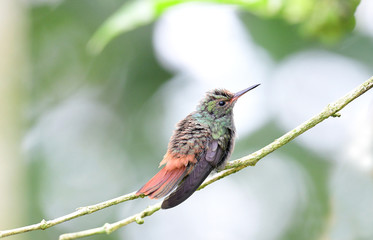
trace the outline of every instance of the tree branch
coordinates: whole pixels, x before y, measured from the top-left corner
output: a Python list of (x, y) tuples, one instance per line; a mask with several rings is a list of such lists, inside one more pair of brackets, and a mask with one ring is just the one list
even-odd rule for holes
[[(200, 186), (198, 190), (202, 189), (208, 185), (220, 179), (239, 171), (248, 166), (253, 166), (262, 158), (279, 148), (326, 119), (332, 116), (332, 117), (339, 116), (339, 111), (352, 101), (373, 87), (373, 77), (372, 77), (338, 100), (328, 105), (318, 114), (263, 148), (245, 157), (229, 162), (224, 170), (216, 174), (209, 178)], [(110, 206), (123, 202), (143, 197), (144, 195), (138, 196), (137, 197), (135, 192), (110, 200), (90, 206), (79, 208), (74, 212), (64, 216), (48, 221), (42, 220), (40, 223), (15, 229), (0, 231), (0, 238), (30, 231), (37, 230), (44, 230), (50, 227), (81, 216), (92, 213)], [(151, 206), (150, 206), (141, 212), (120, 221), (110, 224), (106, 224), (101, 227), (73, 233), (64, 234), (60, 236), (60, 240), (74, 239), (97, 234), (104, 233), (108, 234), (130, 223), (135, 222), (141, 225), (144, 221), (143, 218), (151, 215), (160, 209), (161, 202)]]

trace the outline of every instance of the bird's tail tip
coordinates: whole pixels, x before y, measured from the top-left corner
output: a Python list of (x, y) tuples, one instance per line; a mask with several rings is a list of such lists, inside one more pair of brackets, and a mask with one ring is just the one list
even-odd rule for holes
[(174, 189), (175, 186), (182, 180), (185, 175), (185, 167), (181, 167), (183, 168), (172, 169), (174, 170), (168, 170), (165, 168), (162, 169), (151, 179), (139, 190), (136, 193), (137, 196), (143, 194), (148, 197), (152, 199), (155, 198), (155, 199), (160, 198), (165, 196)]

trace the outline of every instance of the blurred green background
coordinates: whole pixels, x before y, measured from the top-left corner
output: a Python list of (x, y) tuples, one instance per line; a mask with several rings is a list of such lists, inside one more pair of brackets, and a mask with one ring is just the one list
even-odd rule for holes
[[(175, 124), (193, 110), (206, 91), (215, 88), (226, 88), (235, 92), (257, 83), (262, 85), (244, 97), (236, 104), (235, 115), (238, 137), (232, 159), (246, 155), (264, 146), (320, 111), (324, 107), (370, 77), (373, 71), (373, 2), (368, 0), (312, 0), (192, 1), (158, 0), (154, 1), (84, 0), (4, 0), (0, 8), (0, 213), (0, 230), (18, 227), (65, 215), (79, 207), (93, 204), (137, 190), (157, 171)], [(177, 208), (158, 212), (140, 225), (132, 224), (109, 235), (94, 236), (86, 239), (193, 239), (373, 239), (373, 93), (368, 92), (343, 109), (341, 118), (329, 119), (262, 160), (258, 164), (213, 184), (197, 193)], [(136, 213), (158, 200), (138, 199), (48, 229), (14, 236), (8, 239), (57, 239), (60, 234), (101, 226), (105, 223), (117, 221)]]

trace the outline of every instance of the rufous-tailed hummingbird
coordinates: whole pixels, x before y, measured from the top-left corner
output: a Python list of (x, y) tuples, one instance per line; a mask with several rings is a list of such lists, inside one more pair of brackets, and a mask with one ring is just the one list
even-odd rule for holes
[(166, 165), (136, 193), (138, 195), (143, 194), (153, 198), (160, 198), (166, 196), (177, 186), (176, 190), (169, 195), (162, 203), (161, 208), (166, 209), (174, 207), (181, 203), (192, 195), (214, 169), (223, 169), (233, 149), (235, 134), (235, 128), (233, 118), (233, 108), (238, 98), (261, 84), (257, 84), (234, 94), (227, 90), (223, 89), (216, 89), (208, 92), (197, 107), (197, 110), (193, 112), (178, 123), (169, 143), (167, 152), (159, 166)]

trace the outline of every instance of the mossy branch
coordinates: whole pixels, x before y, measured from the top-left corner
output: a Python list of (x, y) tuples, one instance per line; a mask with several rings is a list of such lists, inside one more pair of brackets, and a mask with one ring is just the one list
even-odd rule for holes
[[(339, 116), (339, 111), (352, 101), (373, 87), (373, 77), (372, 77), (338, 100), (328, 105), (318, 114), (261, 149), (251, 154), (239, 159), (229, 162), (224, 170), (216, 174), (209, 178), (200, 186), (198, 190), (202, 189), (208, 185), (220, 179), (239, 171), (248, 166), (254, 166), (259, 160), (292, 140), (296, 137), (315, 126), (329, 117)], [(80, 208), (74, 212), (64, 216), (48, 221), (43, 220), (39, 223), (15, 229), (0, 231), (0, 238), (30, 231), (37, 230), (44, 230), (50, 227), (84, 215), (90, 214), (99, 210), (127, 201), (136, 199), (143, 196), (136, 196), (134, 192), (129, 194), (97, 204)], [(114, 231), (133, 222), (140, 224), (144, 222), (143, 218), (151, 215), (160, 209), (160, 203), (148, 207), (141, 212), (120, 221), (110, 224), (106, 223), (101, 227), (73, 233), (64, 234), (60, 236), (60, 240), (75, 239), (87, 236), (103, 233), (109, 234)]]

